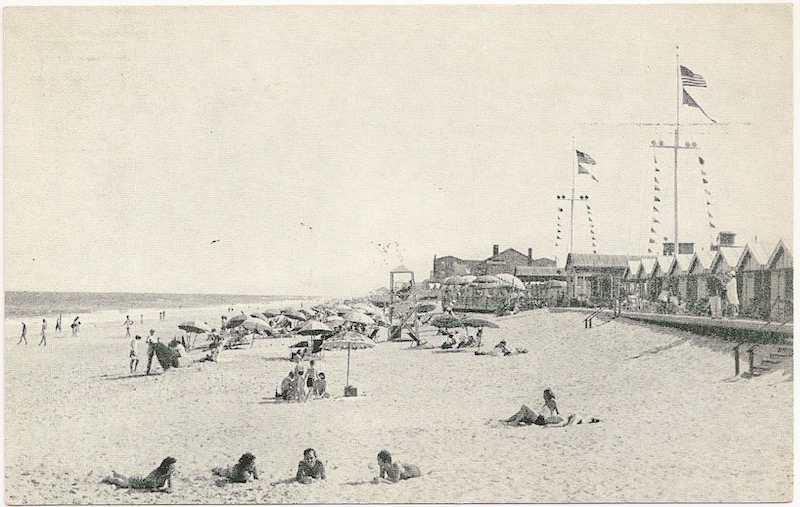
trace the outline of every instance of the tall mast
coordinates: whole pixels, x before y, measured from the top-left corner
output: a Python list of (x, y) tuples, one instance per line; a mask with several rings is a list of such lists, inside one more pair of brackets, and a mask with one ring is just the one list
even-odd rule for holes
[(571, 159), (572, 157), (572, 185), (570, 203), (570, 236), (569, 249), (568, 253), (572, 253), (573, 245), (574, 215), (575, 188), (576, 174), (576, 157), (577, 157), (575, 145), (575, 139), (573, 135), (572, 142), (573, 142)]
[(679, 138), (680, 113), (681, 99), (681, 81), (678, 48), (676, 45), (676, 86), (677, 90), (676, 97), (676, 121), (675, 130), (674, 153), (674, 256), (678, 255), (679, 242), (678, 235), (678, 160)]

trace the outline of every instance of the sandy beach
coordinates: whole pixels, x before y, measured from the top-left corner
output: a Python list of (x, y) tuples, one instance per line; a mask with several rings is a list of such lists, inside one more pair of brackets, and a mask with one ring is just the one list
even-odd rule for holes
[[(351, 353), (351, 383), (360, 390), (357, 398), (340, 398), (345, 384), (346, 351), (326, 351), (317, 368), (326, 373), (333, 398), (295, 404), (273, 402), (274, 390), (291, 368), (287, 350), (293, 339), (257, 340), (252, 348), (223, 352), (219, 363), (196, 363), (150, 377), (128, 375), (128, 343), (120, 322), (86, 326), (79, 337), (51, 336), (46, 347), (37, 347), (37, 327), (30, 326), (28, 346), (18, 345), (17, 322), (5, 322), (5, 501), (9, 504), (377, 503), (492, 502), (785, 502), (793, 498), (792, 372), (779, 371), (751, 380), (734, 379), (729, 343), (672, 330), (614, 321), (584, 331), (581, 313), (554, 313), (538, 310), (496, 319), (501, 329), (486, 329), (485, 344), (506, 339), (511, 347), (527, 347), (529, 354), (506, 357), (475, 356), (471, 351), (412, 350), (409, 343), (380, 343), (374, 348)], [(561, 413), (601, 417), (603, 423), (551, 429), (505, 426), (498, 423), (525, 403), (538, 411), (546, 386), (555, 391)], [(172, 494), (118, 490), (99, 481), (113, 470), (126, 474), (148, 474), (167, 454), (178, 459)], [(215, 466), (233, 463), (247, 450), (256, 455), (261, 479), (255, 483), (217, 486), (210, 470)], [(382, 449), (421, 468), (423, 477), (391, 485), (370, 483), (377, 473), (376, 454)], [(304, 448), (314, 447), (327, 469), (327, 481), (305, 486), (292, 481)], [(176, 324), (186, 316), (167, 311), (167, 319), (154, 326), (162, 337), (177, 335)], [(148, 321), (133, 328), (140, 335), (152, 325)], [(194, 316), (197, 321), (220, 317), (210, 314)], [(438, 344), (429, 327), (423, 335)]]

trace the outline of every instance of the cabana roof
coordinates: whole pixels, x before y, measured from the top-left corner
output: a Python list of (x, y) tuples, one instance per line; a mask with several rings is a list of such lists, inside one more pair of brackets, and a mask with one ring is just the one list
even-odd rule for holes
[(735, 269), (744, 250), (744, 247), (724, 247), (720, 246), (710, 267), (710, 271), (714, 273), (718, 273), (723, 269), (720, 267), (724, 262), (728, 269)]
[(744, 248), (744, 250), (741, 255), (735, 268), (737, 271), (745, 269), (750, 271), (755, 270), (762, 270), (766, 269), (768, 260), (770, 259), (771, 253), (776, 249), (770, 248), (767, 244), (761, 243), (749, 243)]
[(697, 251), (692, 257), (688, 271), (689, 275), (696, 275), (708, 273), (715, 256), (715, 252), (703, 251)]
[(673, 260), (673, 256), (657, 256), (656, 261), (656, 267), (654, 276), (661, 278), (667, 276), (671, 265)]
[(656, 258), (642, 258), (640, 262), (640, 267), (636, 278), (642, 279), (649, 278), (653, 277), (655, 267), (656, 267)]
[(635, 279), (638, 277), (638, 273), (641, 265), (642, 259), (636, 260), (628, 260), (628, 266), (625, 273), (624, 277), (629, 280), (631, 279)]
[(689, 268), (694, 256), (693, 254), (679, 254), (674, 257), (668, 271), (668, 276), (677, 276), (687, 274)]
[(783, 257), (787, 258), (783, 265), (791, 267), (793, 264), (793, 260), (792, 247), (781, 238), (767, 261), (767, 267), (772, 270), (777, 268), (776, 262)]

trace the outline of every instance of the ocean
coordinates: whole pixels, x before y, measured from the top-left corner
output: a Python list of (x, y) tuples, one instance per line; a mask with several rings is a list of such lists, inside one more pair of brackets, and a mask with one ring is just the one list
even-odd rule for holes
[(246, 305), (265, 305), (281, 301), (310, 299), (305, 297), (287, 296), (230, 295), (220, 294), (169, 294), (147, 293), (104, 293), (82, 292), (44, 292), (13, 291), (5, 293), (5, 319), (39, 316), (55, 317), (61, 312), (66, 323), (70, 322), (75, 315), (110, 313), (137, 316), (142, 313), (150, 313), (168, 309), (183, 309)]

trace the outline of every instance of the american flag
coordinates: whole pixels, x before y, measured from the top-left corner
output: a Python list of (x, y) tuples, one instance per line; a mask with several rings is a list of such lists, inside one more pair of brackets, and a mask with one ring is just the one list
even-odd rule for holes
[(685, 67), (681, 65), (680, 70), (682, 81), (683, 86), (698, 87), (707, 87), (707, 84), (705, 80), (701, 75), (693, 73), (692, 71)]

